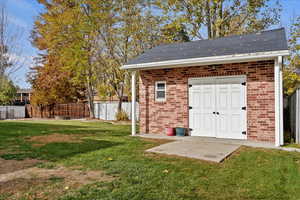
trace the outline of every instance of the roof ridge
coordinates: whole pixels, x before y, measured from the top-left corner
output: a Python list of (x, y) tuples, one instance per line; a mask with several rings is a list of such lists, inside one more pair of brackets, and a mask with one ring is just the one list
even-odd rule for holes
[(238, 34), (225, 36), (212, 39), (195, 40), (194, 41), (182, 42), (178, 42), (166, 44), (162, 44), (157, 46), (151, 49), (159, 48), (157, 47), (162, 47), (171, 46), (179, 44), (185, 44), (197, 42), (210, 41), (216, 40), (229, 39), (227, 38), (241, 37), (250, 36), (250, 35), (266, 33), (270, 32), (274, 32), (284, 30), (286, 29), (284, 27), (280, 27), (280, 28), (265, 30), (258, 31), (244, 34)]

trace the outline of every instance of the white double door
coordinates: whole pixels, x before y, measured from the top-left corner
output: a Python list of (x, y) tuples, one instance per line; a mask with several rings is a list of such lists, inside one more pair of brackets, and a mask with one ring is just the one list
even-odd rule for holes
[(222, 138), (241, 139), (246, 139), (247, 122), (246, 117), (246, 87), (245, 82), (246, 78), (243, 76), (234, 76), (230, 77), (220, 77), (198, 78), (189, 79), (189, 124), (192, 136), (202, 136)]

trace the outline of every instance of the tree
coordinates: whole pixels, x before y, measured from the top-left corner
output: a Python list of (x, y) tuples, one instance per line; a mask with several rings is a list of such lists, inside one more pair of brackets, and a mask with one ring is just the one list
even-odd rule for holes
[(15, 86), (11, 80), (10, 80), (5, 76), (1, 76), (0, 79), (0, 105), (3, 105), (12, 104), (14, 99), (15, 99), (17, 91), (17, 87)]
[[(144, 0), (134, 0), (130, 1), (116, 0), (109, 1), (91, 0), (70, 0), (66, 1), (58, 0), (38, 0), (47, 10), (39, 16), (35, 23), (35, 28), (32, 35), (34, 45), (39, 49), (45, 52), (39, 58), (41, 61), (42, 67), (35, 68), (36, 75), (31, 79), (36, 93), (36, 99), (41, 99), (47, 92), (44, 90), (51, 91), (52, 95), (47, 96), (45, 102), (53, 102), (60, 97), (60, 100), (71, 100), (65, 95), (72, 95), (68, 93), (61, 93), (61, 86), (77, 88), (83, 86), (90, 109), (90, 116), (94, 118), (93, 98), (97, 88), (101, 96), (113, 96), (119, 99), (118, 111), (122, 111), (122, 101), (125, 95), (130, 89), (130, 72), (119, 69), (123, 64), (127, 63), (129, 59), (135, 57), (145, 50), (153, 47), (163, 42), (184, 41), (189, 40), (184, 25), (168, 24), (164, 23), (165, 17), (154, 14), (153, 6), (153, 2)], [(68, 80), (58, 78), (54, 79), (49, 77), (59, 72), (61, 75), (66, 74), (70, 76)], [(53, 83), (49, 86), (45, 80), (49, 81), (54, 80), (62, 83), (60, 84)], [(50, 73), (54, 68), (57, 71)], [(73, 91), (66, 88), (64, 90)]]
[(289, 49), (290, 47), (291, 56), (288, 57), (288, 62), (287, 67), (284, 68), (283, 76), (284, 82), (284, 94), (287, 95), (291, 95), (300, 84), (300, 76), (296, 72), (298, 68), (299, 71), (300, 67), (300, 46), (299, 42), (300, 38), (300, 16), (296, 18), (296, 19), (292, 24), (290, 28)]
[(16, 96), (17, 88), (14, 84), (10, 79), (9, 76), (16, 71), (21, 67), (22, 59), (20, 59), (20, 52), (18, 49), (17, 40), (18, 42), (19, 36), (17, 29), (12, 29), (9, 25), (7, 18), (6, 10), (3, 4), (0, 4), (0, 104), (3, 105), (7, 104), (11, 104)]
[(115, 96), (119, 98), (118, 111), (121, 112), (122, 108), (122, 102), (124, 95), (130, 89), (130, 72), (119, 69), (123, 64), (127, 63), (129, 59), (138, 55), (146, 49), (151, 48), (163, 42), (161, 35), (161, 25), (162, 18), (154, 15), (151, 7), (152, 3), (149, 1), (134, 0), (130, 1), (115, 0), (109, 1), (105, 1), (85, 0), (84, 10), (87, 17), (92, 28), (92, 32), (95, 37), (96, 43), (94, 56), (97, 73), (97, 80), (99, 91), (101, 96)]
[(29, 77), (29, 81), (31, 84), (34, 91), (31, 98), (31, 104), (37, 105), (41, 107), (48, 105), (53, 105), (59, 103), (65, 103), (76, 102), (80, 99), (84, 99), (83, 89), (77, 85), (73, 84), (69, 79), (72, 75), (71, 76), (70, 72), (64, 71), (61, 68), (54, 65), (46, 65), (42, 67), (35, 67), (31, 73)]
[[(45, 8), (45, 12), (41, 14), (35, 23), (35, 28), (32, 35), (34, 45), (45, 53), (40, 56), (41, 68), (36, 68), (36, 74), (32, 80), (37, 95), (46, 96), (47, 91), (52, 91), (47, 102), (52, 102), (61, 100), (66, 101), (73, 100), (78, 94), (73, 89), (83, 89), (89, 104), (91, 117), (94, 117), (93, 98), (96, 87), (102, 96), (117, 96), (119, 101), (118, 110), (122, 111), (122, 102), (124, 95), (130, 91), (130, 72), (119, 69), (128, 62), (128, 60), (140, 54), (146, 50), (162, 43), (167, 43), (188, 41), (192, 38), (203, 38), (202, 29), (207, 28), (208, 39), (237, 33), (241, 33), (264, 29), (278, 22), (278, 14), (280, 7), (272, 8), (268, 6), (269, 0), (171, 0), (164, 1), (158, 0), (133, 0), (129, 1), (119, 0), (104, 1), (100, 0), (38, 0)], [(71, 92), (63, 94), (63, 90)], [(50, 88), (47, 81), (52, 83)], [(51, 78), (54, 74), (57, 78)]]
[(82, 54), (83, 52), (81, 44), (83, 38), (77, 23), (80, 22), (80, 17), (78, 14), (76, 5), (70, 1), (52, 0), (54, 1), (40, 0), (39, 2), (45, 6), (46, 12), (41, 14), (35, 22), (35, 26), (31, 36), (33, 45), (43, 52), (37, 59), (37, 67), (33, 68), (29, 78), (33, 88), (32, 103), (38, 105), (52, 105), (56, 103), (63, 103), (76, 102), (83, 99), (86, 89), (84, 80), (85, 74), (81, 74), (82, 71), (80, 70), (85, 63), (86, 54)]
[(22, 49), (18, 43), (18, 42), (21, 37), (20, 31), (18, 28), (14, 28), (9, 25), (7, 18), (6, 9), (4, 5), (0, 3), (0, 77), (12, 75), (14, 73), (22, 67), (23, 67), (25, 61), (22, 57)]
[(164, 25), (161, 31), (162, 32), (162, 36), (164, 39), (165, 40), (171, 42), (186, 42), (190, 41), (189, 35), (188, 34), (186, 30), (186, 27), (182, 24), (178, 24), (173, 22), (173, 23), (168, 24)]
[(6, 14), (4, 8), (3, 4), (2, 6), (0, 11), (0, 77), (4, 77), (6, 70), (12, 66), (12, 63), (8, 60), (10, 60), (9, 56), (8, 45), (6, 42), (7, 24), (7, 19)]
[(189, 35), (194, 38), (200, 39), (204, 39), (206, 34), (209, 39), (235, 34), (240, 34), (257, 31), (269, 28), (271, 26), (279, 23), (281, 7), (278, 0), (275, 7), (270, 6), (271, 0), (169, 0), (165, 1), (157, 1), (157, 5), (162, 8), (167, 16), (169, 16), (169, 20), (173, 23), (186, 25), (188, 34)]

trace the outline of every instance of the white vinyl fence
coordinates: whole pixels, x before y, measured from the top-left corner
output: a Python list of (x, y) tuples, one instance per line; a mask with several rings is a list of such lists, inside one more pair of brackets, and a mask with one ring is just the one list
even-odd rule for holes
[[(118, 104), (117, 102), (102, 102), (100, 103), (95, 103), (94, 105), (95, 113), (95, 117), (99, 119), (108, 120), (116, 120), (116, 116), (115, 118), (117, 112)], [(130, 120), (131, 118), (131, 103), (129, 102), (123, 102), (122, 104), (122, 108), (127, 114)], [(136, 107), (136, 113), (137, 121), (139, 118), (139, 106), (137, 102)]]
[(25, 106), (0, 106), (0, 120), (9, 119), (16, 119), (25, 118)]

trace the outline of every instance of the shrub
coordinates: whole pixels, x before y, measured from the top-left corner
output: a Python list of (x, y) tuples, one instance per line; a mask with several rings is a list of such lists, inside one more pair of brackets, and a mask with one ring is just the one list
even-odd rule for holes
[(128, 114), (123, 110), (122, 110), (116, 113), (116, 120), (119, 121), (128, 121), (129, 119)]

